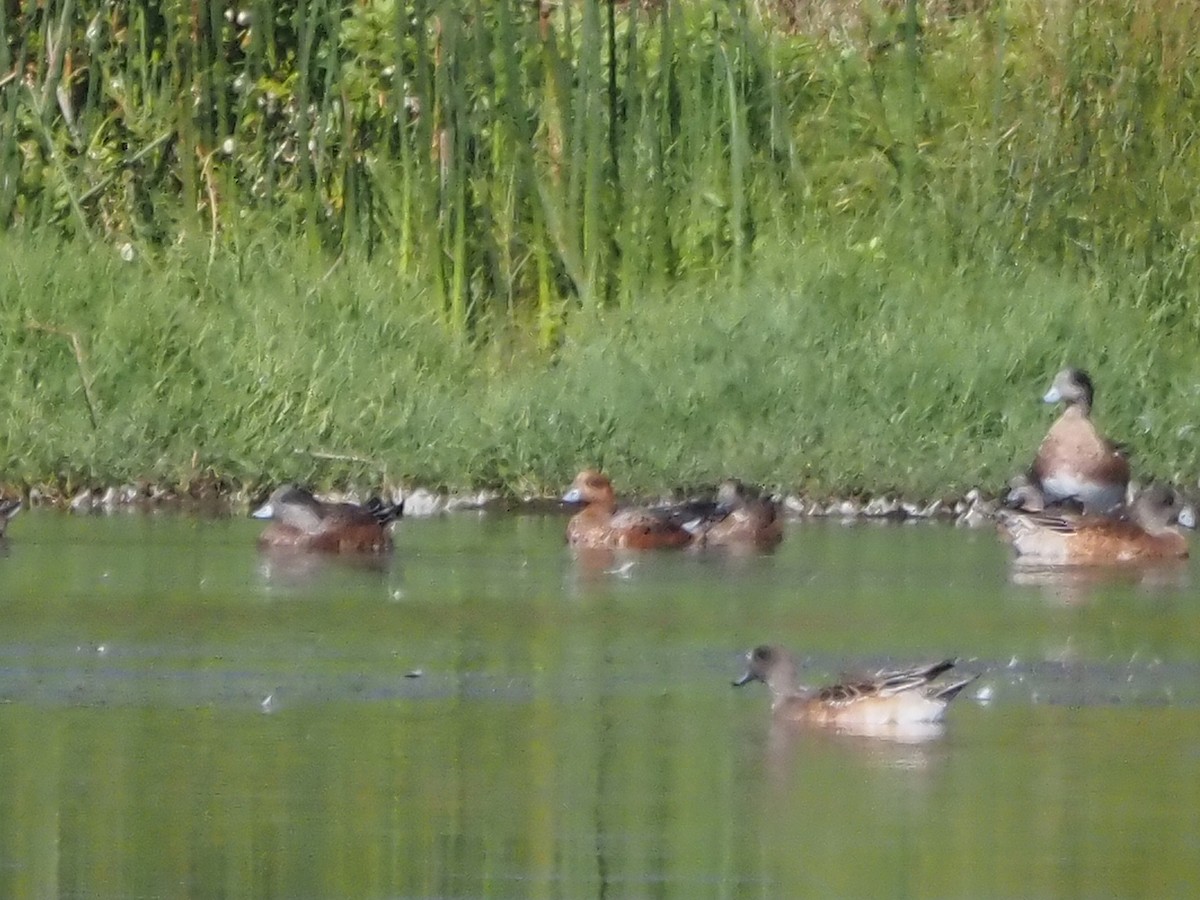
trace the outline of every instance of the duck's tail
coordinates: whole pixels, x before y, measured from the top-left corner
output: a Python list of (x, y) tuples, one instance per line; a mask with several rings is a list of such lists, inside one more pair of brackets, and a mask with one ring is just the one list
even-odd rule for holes
[(947, 703), (954, 699), (964, 688), (976, 680), (980, 674), (975, 674), (958, 681), (947, 684), (938, 688), (936, 692), (932, 695), (932, 699)]
[(380, 498), (376, 496), (367, 500), (363, 507), (382, 525), (386, 525), (392, 521), (401, 518), (403, 514), (404, 500), (394, 504), (387, 503)]

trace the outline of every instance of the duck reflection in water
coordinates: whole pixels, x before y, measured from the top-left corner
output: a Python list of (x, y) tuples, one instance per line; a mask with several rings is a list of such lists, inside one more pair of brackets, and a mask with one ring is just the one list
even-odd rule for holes
[(911, 773), (927, 771), (947, 757), (945, 743), (939, 740), (945, 733), (945, 723), (926, 723), (861, 731), (845, 728), (808, 727), (789, 720), (773, 719), (766, 735), (765, 753), (767, 766), (781, 787), (800, 777), (808, 777), (812, 772), (814, 759), (833, 758), (839, 768), (852, 761), (874, 769)]
[(299, 587), (318, 583), (330, 573), (344, 572), (348, 569), (380, 574), (396, 574), (400, 572), (400, 565), (391, 555), (369, 554), (318, 554), (286, 548), (266, 547), (259, 554), (258, 570), (263, 579), (274, 584), (286, 586)]
[(1150, 563), (1103, 566), (1063, 565), (1049, 565), (1023, 561), (1016, 558), (1009, 568), (1009, 581), (1019, 587), (1039, 588), (1047, 601), (1055, 605), (1070, 606), (1083, 606), (1115, 584), (1138, 588), (1147, 593), (1173, 593), (1187, 587), (1191, 581), (1187, 559), (1166, 560)]

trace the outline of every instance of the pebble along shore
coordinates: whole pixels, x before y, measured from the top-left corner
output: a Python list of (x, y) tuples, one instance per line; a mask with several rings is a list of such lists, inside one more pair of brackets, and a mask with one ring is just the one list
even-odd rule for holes
[[(776, 497), (787, 519), (830, 519), (893, 522), (951, 521), (960, 526), (979, 527), (992, 521), (1001, 500), (976, 487), (960, 497), (914, 500), (888, 494), (868, 498), (791, 495)], [(82, 489), (70, 496), (51, 488), (32, 486), (25, 498), (30, 506), (64, 508), (79, 514), (178, 508), (182, 510), (193, 509), (211, 514), (236, 514), (243, 509), (249, 509), (265, 492), (205, 483), (182, 491), (157, 485), (127, 485)], [(404, 517), (419, 518), (464, 511), (526, 513), (555, 511), (563, 506), (557, 497), (530, 496), (518, 499), (496, 491), (452, 492), (419, 487), (409, 490), (395, 489), (379, 493), (390, 503), (404, 502)], [(321, 500), (361, 502), (372, 494), (358, 491), (334, 492), (320, 494)], [(673, 496), (636, 500), (642, 503), (669, 505), (696, 494), (680, 492)], [(0, 494), (20, 493), (0, 490)]]

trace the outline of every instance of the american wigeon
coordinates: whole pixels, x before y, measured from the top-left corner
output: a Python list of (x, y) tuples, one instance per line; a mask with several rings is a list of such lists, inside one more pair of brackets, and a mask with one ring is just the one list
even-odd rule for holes
[(717, 495), (717, 507), (711, 515), (686, 522), (684, 527), (694, 535), (694, 546), (730, 546), (749, 545), (768, 548), (779, 543), (783, 536), (783, 524), (776, 504), (770, 497), (752, 496), (744, 484), (735, 479), (728, 479), (720, 485)]
[(22, 500), (16, 499), (0, 498), (0, 538), (4, 538), (8, 523), (22, 508)]
[(950, 681), (935, 680), (955, 666), (957, 661), (950, 659), (904, 670), (880, 671), (874, 675), (817, 688), (800, 687), (796, 681), (796, 665), (790, 654), (781, 647), (762, 645), (747, 653), (747, 671), (732, 684), (741, 686), (755, 680), (765, 683), (770, 691), (772, 713), (777, 719), (861, 729), (935, 722), (941, 720), (950, 701), (977, 676)]
[(1195, 511), (1188, 505), (1181, 503), (1174, 491), (1165, 486), (1155, 485), (1138, 492), (1123, 518), (1089, 515), (1053, 515), (1045, 513), (1010, 513), (1000, 516), (1000, 525), (1021, 561), (1043, 564), (1099, 565), (1180, 559), (1188, 556), (1187, 540), (1175, 526), (1195, 527)]
[(392, 541), (386, 529), (387, 523), (402, 514), (402, 505), (392, 506), (375, 501), (365, 507), (349, 503), (327, 503), (319, 500), (307, 489), (291, 484), (278, 487), (263, 504), (250, 514), (256, 518), (273, 520), (258, 539), (259, 548), (351, 553), (382, 553), (391, 549)]
[(1124, 502), (1130, 474), (1130, 464), (1125, 451), (1099, 433), (1090, 417), (1094, 396), (1093, 385), (1088, 375), (1080, 369), (1068, 368), (1058, 373), (1042, 400), (1047, 403), (1066, 403), (1066, 408), (1049, 430), (1040, 445), (1030, 472), (1032, 482), (1040, 488), (1048, 504), (1075, 498), (1090, 512), (1104, 513), (1114, 509)]
[(630, 549), (652, 549), (681, 547), (690, 543), (692, 536), (669, 511), (644, 508), (629, 508), (618, 510), (614, 491), (610, 479), (597, 470), (583, 470), (575, 479), (571, 487), (562, 499), (568, 503), (583, 503), (586, 507), (569, 520), (566, 530), (566, 541), (573, 546), (591, 548)]

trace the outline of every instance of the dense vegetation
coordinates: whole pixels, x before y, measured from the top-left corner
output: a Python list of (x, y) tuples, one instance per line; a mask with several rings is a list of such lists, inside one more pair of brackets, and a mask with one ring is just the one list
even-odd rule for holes
[(731, 470), (770, 483), (825, 491), (894, 488), (923, 493), (1000, 481), (1030, 453), (1046, 418), (1030, 401), (1066, 360), (1094, 371), (1105, 427), (1134, 446), (1143, 471), (1179, 479), (1195, 472), (1191, 433), (1200, 416), (1198, 232), (1200, 168), (1197, 28), (1190, 4), (1143, 0), (998, 1), (974, 4), (673, 2), (640, 4), (254, 0), (236, 8), (209, 3), (4, 2), (0, 33), (0, 268), (1, 476), (14, 483), (221, 479), (409, 480), (554, 489), (583, 462), (601, 462), (633, 488), (706, 481)]

